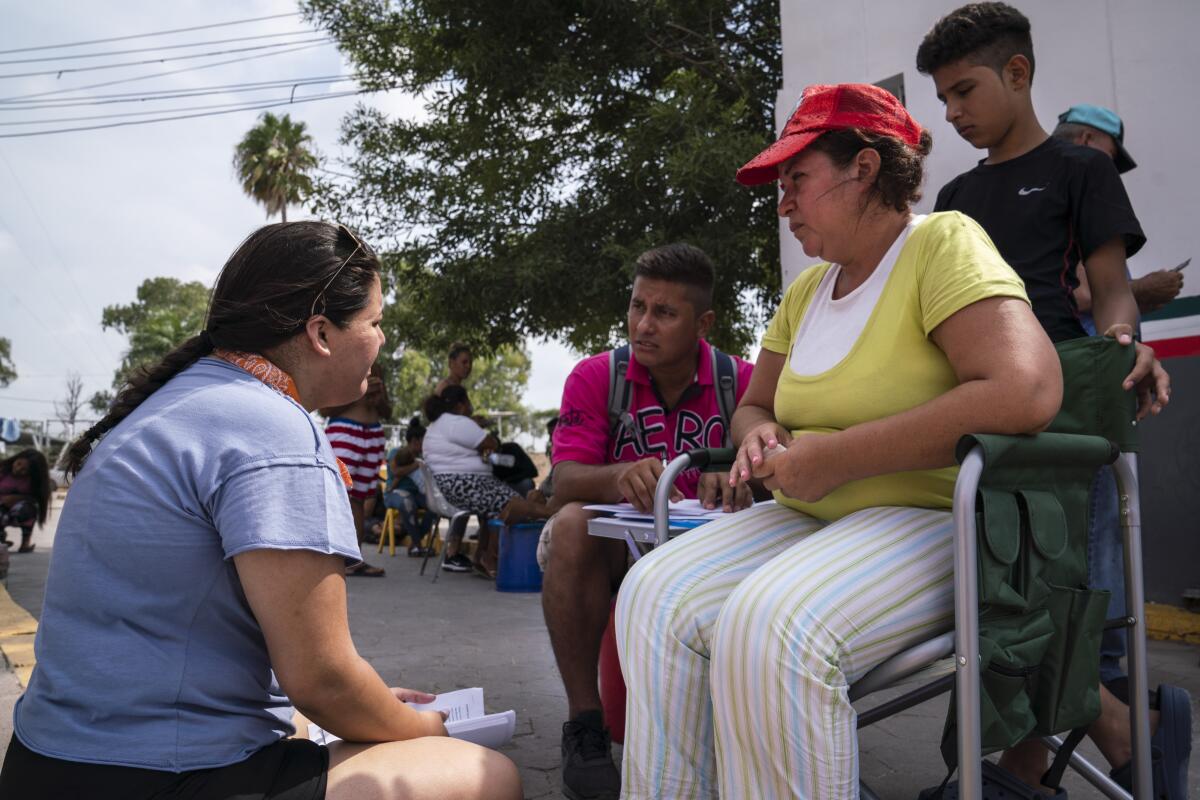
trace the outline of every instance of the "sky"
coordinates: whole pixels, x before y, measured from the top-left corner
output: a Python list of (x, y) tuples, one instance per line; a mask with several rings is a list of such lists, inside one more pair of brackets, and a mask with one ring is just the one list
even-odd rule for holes
[[(143, 125), (6, 139), (12, 133), (109, 123), (113, 119), (24, 125), (10, 123), (90, 116), (130, 110), (129, 104), (52, 108), (5, 108), (11, 98), (172, 71), (176, 74), (45, 96), (41, 100), (127, 92), (193, 89), (243, 83), (343, 75), (351, 72), (332, 43), (313, 43), (295, 52), (253, 51), (76, 73), (10, 77), (16, 74), (226, 50), (316, 38), (297, 15), (163, 36), (23, 52), (0, 52), (0, 63), (43, 57), (46, 61), (0, 64), (0, 337), (9, 338), (19, 378), (0, 392), (0, 417), (52, 419), (70, 373), (81, 375), (85, 397), (108, 387), (128, 343), (123, 336), (99, 326), (104, 306), (134, 302), (138, 285), (148, 277), (165, 276), (212, 285), (224, 260), (250, 231), (267, 222), (264, 209), (244, 195), (233, 173), (233, 147), (257, 120), (258, 110)], [(131, 0), (114, 3), (0, 0), (0, 51), (126, 36), (297, 12), (296, 3), (281, 0), (247, 2), (175, 0), (169, 3)], [(306, 123), (317, 149), (333, 162), (337, 157), (340, 119), (360, 101), (398, 117), (421, 114), (420, 103), (400, 91), (316, 101), (271, 109)], [(536, 409), (557, 408), (564, 379), (579, 356), (556, 342), (528, 342), (533, 368), (523, 402)], [(253, 94), (223, 94), (138, 104), (138, 111), (285, 98), (291, 89), (273, 89)], [(66, 60), (63, 56), (276, 34), (295, 35), (156, 52)], [(350, 82), (297, 87), (296, 98), (347, 90)], [(266, 53), (270, 56), (204, 69), (195, 66)], [(289, 220), (312, 216), (303, 208), (289, 209)]]

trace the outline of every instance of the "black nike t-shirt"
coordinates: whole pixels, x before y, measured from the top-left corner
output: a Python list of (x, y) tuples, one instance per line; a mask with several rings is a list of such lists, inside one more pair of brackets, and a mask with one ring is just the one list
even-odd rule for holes
[(1074, 268), (1102, 245), (1119, 236), (1124, 240), (1127, 258), (1137, 252), (1146, 241), (1114, 164), (1105, 153), (1052, 138), (1022, 156), (995, 165), (981, 164), (947, 183), (938, 194), (934, 211), (959, 211), (975, 219), (988, 234), (1003, 257), (1023, 279), (1035, 314), (1053, 342), (1084, 336), (1072, 291), (1078, 286)]

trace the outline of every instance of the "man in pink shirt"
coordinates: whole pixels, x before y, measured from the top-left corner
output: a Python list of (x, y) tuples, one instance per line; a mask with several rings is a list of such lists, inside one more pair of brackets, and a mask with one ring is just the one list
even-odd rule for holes
[[(586, 503), (612, 503), (626, 500), (643, 511), (650, 511), (657, 482), (666, 464), (682, 451), (727, 445), (720, 384), (724, 376), (736, 405), (749, 383), (752, 365), (739, 358), (716, 354), (704, 338), (716, 317), (711, 307), (714, 269), (705, 253), (687, 244), (673, 244), (645, 252), (638, 258), (628, 314), (627, 371), (614, 370), (618, 397), (629, 397), (620, 407), (628, 413), (610, 414), (610, 363), (616, 351), (594, 355), (578, 363), (566, 381), (558, 424), (553, 437), (553, 502), (561, 510), (546, 524), (543, 607), (551, 642), (568, 697), (569, 717), (563, 732), (563, 789), (567, 797), (594, 800), (618, 797), (621, 781), (613, 762), (598, 689), (597, 661), (612, 597), (627, 568), (624, 542), (588, 536)], [(698, 498), (709, 507), (735, 511), (751, 503), (745, 486), (735, 493), (716, 473), (703, 475), (692, 469), (675, 482), (676, 498)]]

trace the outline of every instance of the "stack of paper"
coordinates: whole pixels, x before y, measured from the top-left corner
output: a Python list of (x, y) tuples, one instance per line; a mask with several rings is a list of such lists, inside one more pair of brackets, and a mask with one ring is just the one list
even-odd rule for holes
[[(409, 702), (409, 706), (419, 711), (432, 710), (447, 712), (446, 727), (449, 736), (495, 749), (509, 742), (515, 730), (515, 714), (513, 710), (491, 714), (485, 714), (483, 690), (477, 687), (437, 695), (433, 702), (422, 704)], [(329, 744), (342, 739), (313, 724), (309, 724), (309, 738), (319, 744)]]
[[(720, 506), (712, 510), (704, 508), (697, 499), (686, 499), (681, 501), (670, 503), (668, 513), (670, 521), (698, 522), (720, 518), (724, 513)], [(613, 515), (620, 518), (652, 520), (654, 515), (638, 511), (631, 503), (620, 503), (618, 504), (595, 504), (584, 506), (585, 509)]]

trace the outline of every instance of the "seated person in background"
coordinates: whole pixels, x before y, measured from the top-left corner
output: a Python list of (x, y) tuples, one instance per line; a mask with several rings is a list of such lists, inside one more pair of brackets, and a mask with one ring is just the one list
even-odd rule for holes
[(967, 432), (1030, 433), (1045, 427), (1059, 410), (1062, 386), (1058, 355), (1032, 313), (1023, 284), (975, 222), (959, 213), (912, 216), (931, 139), (891, 94), (875, 85), (809, 86), (778, 140), (737, 172), (741, 184), (781, 183), (778, 210), (808, 256), (828, 262), (807, 269), (790, 285), (766, 333), (748, 390), (734, 417), (734, 439), (741, 443), (728, 484), (763, 478), (777, 499), (703, 526), (651, 552), (633, 566), (617, 599), (616, 631), (628, 693), (622, 797), (851, 798), (858, 796), (857, 730), (846, 688), (885, 658), (953, 626), (952, 499), (956, 442)]
[[(547, 515), (546, 506), (526, 500), (493, 474), (486, 456), (497, 449), (499, 442), (471, 419), (472, 409), (466, 390), (459, 386), (450, 386), (439, 395), (431, 395), (425, 400), (424, 413), (430, 424), (424, 440), (425, 459), (443, 496), (453, 507), (478, 515), (502, 518), (506, 523), (523, 519), (544, 519)], [(472, 569), (486, 577), (494, 578), (497, 564), (495, 548), (490, 547), (492, 538), (486, 526), (481, 524), (479, 546), (474, 562), (458, 552), (458, 542), (447, 544), (454, 552), (449, 554), (442, 567), (449, 571), (464, 572)]]
[[(1107, 108), (1088, 104), (1078, 104), (1060, 114), (1058, 124), (1052, 133), (1053, 137), (1073, 144), (1099, 150), (1110, 157), (1120, 175), (1132, 170), (1138, 166), (1124, 147), (1125, 124), (1116, 113)], [(1143, 314), (1157, 310), (1171, 301), (1181, 292), (1184, 276), (1178, 271), (1159, 269), (1129, 282), (1139, 312)], [(1098, 335), (1091, 313), (1092, 298), (1083, 262), (1076, 266), (1077, 286), (1074, 291), (1075, 302), (1080, 315), (1080, 321), (1088, 335)]]
[[(427, 509), (423, 479), (417, 460), (423, 453), (423, 442), (426, 430), (419, 416), (414, 416), (410, 421), (405, 432), (406, 446), (395, 449), (388, 457), (388, 475), (384, 495), (384, 507), (397, 510), (400, 517), (403, 534), (410, 538), (409, 556), (420, 557), (427, 554), (421, 543), (431, 530), (437, 516)], [(418, 523), (418, 510), (425, 510), (420, 516)]]
[[(686, 244), (673, 244), (643, 252), (636, 262), (628, 315), (629, 346), (590, 357), (578, 363), (567, 379), (553, 443), (554, 502), (562, 507), (544, 529), (537, 558), (545, 571), (542, 599), (546, 624), (569, 703), (562, 738), (562, 780), (565, 793), (573, 797), (616, 798), (621, 782), (613, 761), (598, 688), (598, 658), (613, 596), (627, 568), (625, 543), (587, 535), (587, 522), (594, 514), (582, 508), (589, 503), (614, 503), (627, 500), (643, 511), (650, 509), (656, 485), (666, 463), (681, 452), (726, 443), (732, 411), (749, 384), (751, 364), (713, 349), (705, 338), (716, 317), (712, 307), (714, 266), (704, 251)], [(682, 474), (675, 485), (675, 498), (699, 496), (708, 506), (735, 510), (751, 503), (746, 487), (731, 488), (717, 476), (692, 470)], [(611, 409), (610, 398), (626, 399)]]
[(493, 474), (513, 488), (516, 492), (527, 497), (533, 490), (538, 471), (536, 466), (523, 448), (515, 442), (502, 442), (495, 452), (493, 459)]
[[(386, 436), (380, 423), (390, 417), (392, 413), (381, 366), (377, 364), (372, 366), (366, 394), (355, 402), (340, 407), (320, 409), (328, 421), (324, 430), (335, 455), (349, 470), (353, 484), (347, 489), (360, 545), (365, 535), (365, 520), (373, 514), (379, 467), (384, 461)], [(347, 575), (357, 576), (382, 577), (385, 571), (361, 561), (347, 566)]]
[[(36, 644), (36, 668), (13, 713), (14, 732), (0, 771), (0, 797), (27, 800), (143, 800), (147, 798), (299, 798), (403, 800), (466, 798), (515, 800), (523, 795), (516, 767), (500, 753), (448, 736), (440, 713), (415, 711), (403, 700), (431, 701), (426, 693), (389, 687), (355, 648), (348, 622), (344, 557), (360, 557), (345, 487), (348, 477), (309, 414), (318, 407), (345, 405), (364, 395), (371, 366), (383, 342), (379, 259), (348, 228), (315, 221), (270, 224), (251, 234), (226, 263), (215, 284), (204, 329), (146, 370), (134, 372), (103, 419), (72, 444), (65, 457), (67, 474), (75, 474), (57, 529)], [(344, 741), (325, 746), (294, 736), (295, 709)]]
[(450, 386), (458, 386), (463, 387), (466, 380), (471, 374), (473, 367), (473, 357), (469, 346), (461, 342), (456, 342), (451, 345), (448, 355), (448, 375), (437, 384), (434, 391), (434, 395), (440, 395), (443, 390)]
[[(22, 451), (11, 457), (0, 462), (0, 535), (7, 526), (19, 527), (21, 534), (21, 542), (18, 553), (31, 553), (35, 547), (31, 540), (35, 523), (40, 527), (44, 526), (49, 508), (53, 482), (49, 475), (47, 460), (41, 452), (31, 448)], [(5, 535), (3, 542), (6, 547), (12, 544)]]

